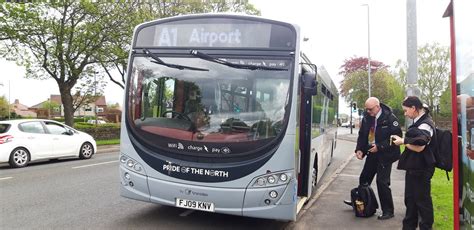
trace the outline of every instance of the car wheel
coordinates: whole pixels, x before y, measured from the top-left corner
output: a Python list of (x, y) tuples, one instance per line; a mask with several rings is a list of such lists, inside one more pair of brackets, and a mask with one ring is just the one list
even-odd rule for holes
[(10, 155), (9, 164), (12, 167), (16, 168), (25, 167), (28, 163), (30, 160), (30, 155), (27, 149), (23, 148), (20, 147), (13, 150)]
[(86, 142), (81, 146), (79, 156), (80, 159), (90, 159), (94, 153), (94, 149), (91, 143)]

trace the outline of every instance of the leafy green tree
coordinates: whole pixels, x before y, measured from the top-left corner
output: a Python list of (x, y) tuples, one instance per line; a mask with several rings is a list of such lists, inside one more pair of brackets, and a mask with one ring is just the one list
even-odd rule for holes
[(96, 56), (103, 44), (110, 42), (114, 34), (125, 25), (129, 26), (126, 15), (133, 9), (128, 4), (122, 4), (123, 8), (113, 7), (106, 3), (95, 3), (87, 1), (71, 1), (49, 1), (32, 4), (1, 4), (0, 9), (0, 17), (2, 21), (0, 25), (0, 50), (0, 55), (16, 62), (26, 68), (26, 77), (30, 78), (45, 79), (51, 78), (55, 80), (59, 88), (65, 116), (65, 123), (72, 126), (75, 109), (73, 105), (73, 95), (72, 91), (77, 82), (87, 78), (93, 64), (97, 63)]
[(0, 96), (0, 119), (2, 120), (8, 117), (9, 109), (9, 107), (7, 99), (6, 100), (5, 96)]
[(53, 101), (47, 101), (43, 102), (41, 106), (42, 108), (47, 110), (48, 112), (48, 118), (51, 118), (51, 116), (50, 116), (53, 111), (61, 109), (60, 108), (60, 104), (57, 103)]
[(432, 44), (426, 44), (418, 50), (419, 63), (418, 72), (418, 82), (421, 92), (421, 99), (430, 106), (431, 110), (437, 104), (442, 93), (448, 86), (450, 74), (450, 53), (448, 47), (443, 47), (436, 43)]
[[(446, 91), (449, 86), (450, 70), (450, 53), (448, 47), (443, 47), (436, 43), (431, 44), (426, 44), (418, 49), (418, 86), (421, 92), (420, 98), (429, 106), (432, 112), (436, 105), (441, 105), (440, 98)], [(398, 70), (397, 79), (403, 86), (406, 90), (406, 75), (408, 66), (406, 62), (399, 61), (398, 59), (396, 67)], [(449, 99), (448, 105), (451, 104)], [(445, 95), (446, 98), (449, 95)]]
[(396, 73), (395, 71), (394, 75), (397, 80), (400, 85), (401, 83), (402, 88), (405, 89), (407, 88), (407, 72), (408, 66), (407, 62), (405, 62), (399, 59), (400, 60), (397, 60), (395, 68), (396, 68)]
[(443, 92), (439, 100), (439, 115), (442, 117), (450, 117), (453, 115), (452, 108), (452, 101), (451, 94), (452, 96), (451, 87), (451, 83), (450, 78), (448, 82), (448, 86)]
[[(368, 97), (368, 59), (362, 57), (347, 59), (341, 67), (341, 73), (344, 77), (341, 83), (340, 90), (342, 96), (345, 97), (347, 102), (355, 101), (359, 108), (363, 108), (365, 102)], [(371, 60), (371, 77), (372, 95), (380, 99), (384, 103), (392, 107), (399, 107), (399, 103), (403, 98), (403, 89), (392, 74), (388, 72), (388, 66), (376, 60)]]

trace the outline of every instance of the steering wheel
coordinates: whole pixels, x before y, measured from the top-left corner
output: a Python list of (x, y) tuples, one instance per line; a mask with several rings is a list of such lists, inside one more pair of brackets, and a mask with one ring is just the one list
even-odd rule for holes
[(178, 112), (170, 110), (171, 111), (167, 111), (163, 112), (161, 116), (163, 117), (167, 117), (165, 116), (167, 113), (171, 113), (173, 118), (175, 117), (180, 119), (185, 120), (191, 121), (191, 119), (185, 114)]

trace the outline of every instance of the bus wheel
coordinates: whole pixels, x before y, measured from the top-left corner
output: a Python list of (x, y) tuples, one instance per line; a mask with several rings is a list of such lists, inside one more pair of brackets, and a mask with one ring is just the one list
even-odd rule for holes
[(318, 170), (317, 161), (318, 163), (317, 158), (317, 153), (315, 159), (315, 160), (312, 170), (312, 185), (313, 191), (315, 190), (317, 183)]
[(80, 149), (79, 156), (80, 159), (90, 159), (94, 153), (93, 145), (87, 142), (83, 144)]
[(27, 149), (20, 147), (13, 150), (10, 155), (9, 164), (12, 167), (16, 168), (25, 167), (28, 163), (30, 160), (30, 155)]

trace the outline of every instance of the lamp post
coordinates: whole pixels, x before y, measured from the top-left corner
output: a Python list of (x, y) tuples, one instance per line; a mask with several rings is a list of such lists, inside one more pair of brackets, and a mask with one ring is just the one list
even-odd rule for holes
[(370, 49), (370, 8), (368, 4), (364, 4), (361, 6), (367, 6), (367, 18), (368, 36), (368, 73), (368, 96), (371, 97), (371, 66)]
[(97, 83), (96, 78), (96, 74), (99, 72), (94, 72), (94, 98), (95, 102), (94, 100), (94, 106), (95, 124), (96, 128), (98, 123), (97, 118), (97, 106), (96, 91)]

